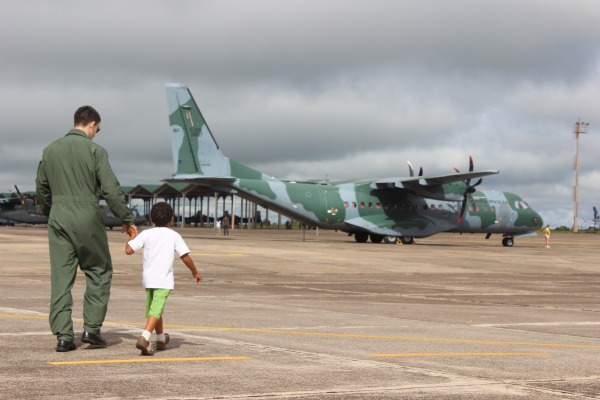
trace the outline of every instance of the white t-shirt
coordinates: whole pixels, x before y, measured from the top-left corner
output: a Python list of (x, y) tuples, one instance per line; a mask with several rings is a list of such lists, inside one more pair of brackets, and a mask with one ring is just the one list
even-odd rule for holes
[(136, 252), (144, 247), (143, 258), (143, 284), (144, 288), (163, 289), (174, 289), (174, 277), (173, 273), (174, 255), (175, 251), (180, 257), (190, 252), (181, 235), (167, 227), (156, 227), (142, 231), (138, 234), (136, 238), (128, 242), (129, 246)]

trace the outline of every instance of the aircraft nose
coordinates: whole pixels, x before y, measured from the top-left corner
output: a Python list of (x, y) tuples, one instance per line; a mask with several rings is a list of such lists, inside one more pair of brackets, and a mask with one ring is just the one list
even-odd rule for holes
[(532, 220), (533, 226), (535, 228), (541, 228), (543, 225), (543, 218), (536, 212), (534, 212), (534, 216)]

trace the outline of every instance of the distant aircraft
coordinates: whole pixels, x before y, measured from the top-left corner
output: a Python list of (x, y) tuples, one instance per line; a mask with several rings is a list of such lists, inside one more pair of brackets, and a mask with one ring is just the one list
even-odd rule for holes
[[(122, 227), (122, 221), (117, 217), (113, 213), (108, 206), (102, 205), (100, 209), (104, 222), (105, 226), (111, 230), (115, 227)], [(134, 225), (141, 226), (146, 224), (147, 220), (145, 216), (140, 214), (138, 210), (134, 206), (131, 210), (134, 216)]]
[(595, 206), (593, 206), (593, 212), (594, 216), (592, 220), (585, 220), (586, 222), (590, 222), (594, 225), (600, 225), (600, 217), (597, 210)]
[(17, 207), (21, 207), (21, 199), (16, 197), (11, 197), (7, 198), (0, 198), (0, 226), (14, 226), (15, 222), (11, 219), (7, 218), (9, 214), (7, 213), (13, 210)]
[(354, 236), (356, 242), (363, 243), (369, 239), (373, 242), (397, 243), (399, 239), (405, 244), (413, 243), (415, 238), (427, 237), (442, 232), (485, 233), (487, 239), (493, 234), (501, 234), (503, 246), (513, 246), (515, 236), (529, 234), (543, 226), (542, 218), (518, 195), (506, 192), (475, 190), (485, 176), (497, 174), (496, 170), (474, 171), (471, 158), (468, 171), (436, 176), (424, 176), (421, 169), (417, 177), (409, 163), (409, 176), (374, 180), (361, 180), (338, 182), (312, 182), (282, 181), (227, 158), (221, 151), (188, 88), (180, 84), (166, 84), (175, 175), (165, 181), (202, 185), (216, 191), (235, 194), (308, 225), (343, 231)]
[(0, 224), (7, 225), (14, 225), (15, 223), (36, 224), (47, 224), (47, 217), (43, 215), (35, 203), (34, 199), (29, 198), (28, 194), (23, 195), (15, 184), (14, 187), (19, 197), (13, 197), (6, 199), (0, 199)]
[[(0, 225), (14, 225), (17, 223), (32, 225), (48, 223), (48, 217), (43, 214), (33, 199), (26, 194), (24, 196), (15, 184), (14, 186), (19, 197), (13, 197), (6, 199), (0, 199)], [(122, 226), (121, 220), (114, 216), (108, 207), (100, 206), (100, 210), (106, 227), (112, 230), (114, 226)], [(148, 220), (134, 208), (132, 212), (134, 215), (134, 223), (137, 225), (145, 225)]]

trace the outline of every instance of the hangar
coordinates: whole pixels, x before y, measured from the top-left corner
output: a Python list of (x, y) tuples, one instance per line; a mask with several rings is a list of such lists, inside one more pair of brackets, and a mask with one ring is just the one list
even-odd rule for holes
[[(264, 219), (258, 205), (233, 194), (213, 191), (203, 186), (184, 183), (164, 183), (162, 184), (141, 184), (134, 186), (122, 186), (122, 191), (126, 195), (130, 207), (134, 207), (134, 200), (143, 201), (143, 214), (148, 215), (153, 204), (159, 201), (165, 201), (171, 204), (177, 216), (176, 224), (180, 226), (189, 225), (204, 227), (214, 224), (214, 218), (220, 219), (226, 214), (235, 215), (235, 222), (232, 227), (254, 228), (272, 225), (269, 219), (269, 209), (265, 209)], [(277, 227), (282, 228), (282, 215), (277, 213)]]
[[(269, 209), (264, 209), (265, 215), (260, 212), (262, 208), (256, 204), (229, 193), (214, 192), (205, 187), (186, 183), (163, 183), (159, 184), (139, 184), (135, 186), (120, 186), (126, 197), (130, 208), (135, 208), (141, 205), (142, 209), (138, 209), (139, 213), (148, 217), (151, 208), (156, 202), (165, 201), (172, 205), (176, 216), (176, 226), (182, 226), (186, 225), (200, 227), (213, 226), (215, 217), (220, 220), (226, 214), (235, 215), (235, 223), (232, 224), (232, 228), (259, 228), (265, 225), (270, 226)], [(20, 196), (35, 199), (35, 190), (25, 192), (12, 192), (0, 193), (0, 199), (14, 199)], [(277, 225), (279, 229), (282, 225), (282, 214), (277, 214)]]

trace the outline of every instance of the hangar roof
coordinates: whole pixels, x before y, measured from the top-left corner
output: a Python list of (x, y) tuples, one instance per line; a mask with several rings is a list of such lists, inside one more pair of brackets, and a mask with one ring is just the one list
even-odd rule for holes
[(122, 186), (121, 188), (125, 195), (130, 196), (135, 199), (146, 199), (156, 197), (165, 198), (180, 198), (184, 196), (187, 198), (195, 198), (205, 196), (214, 196), (215, 191), (205, 187), (191, 184), (181, 183), (164, 183), (162, 184), (141, 184), (134, 186)]

